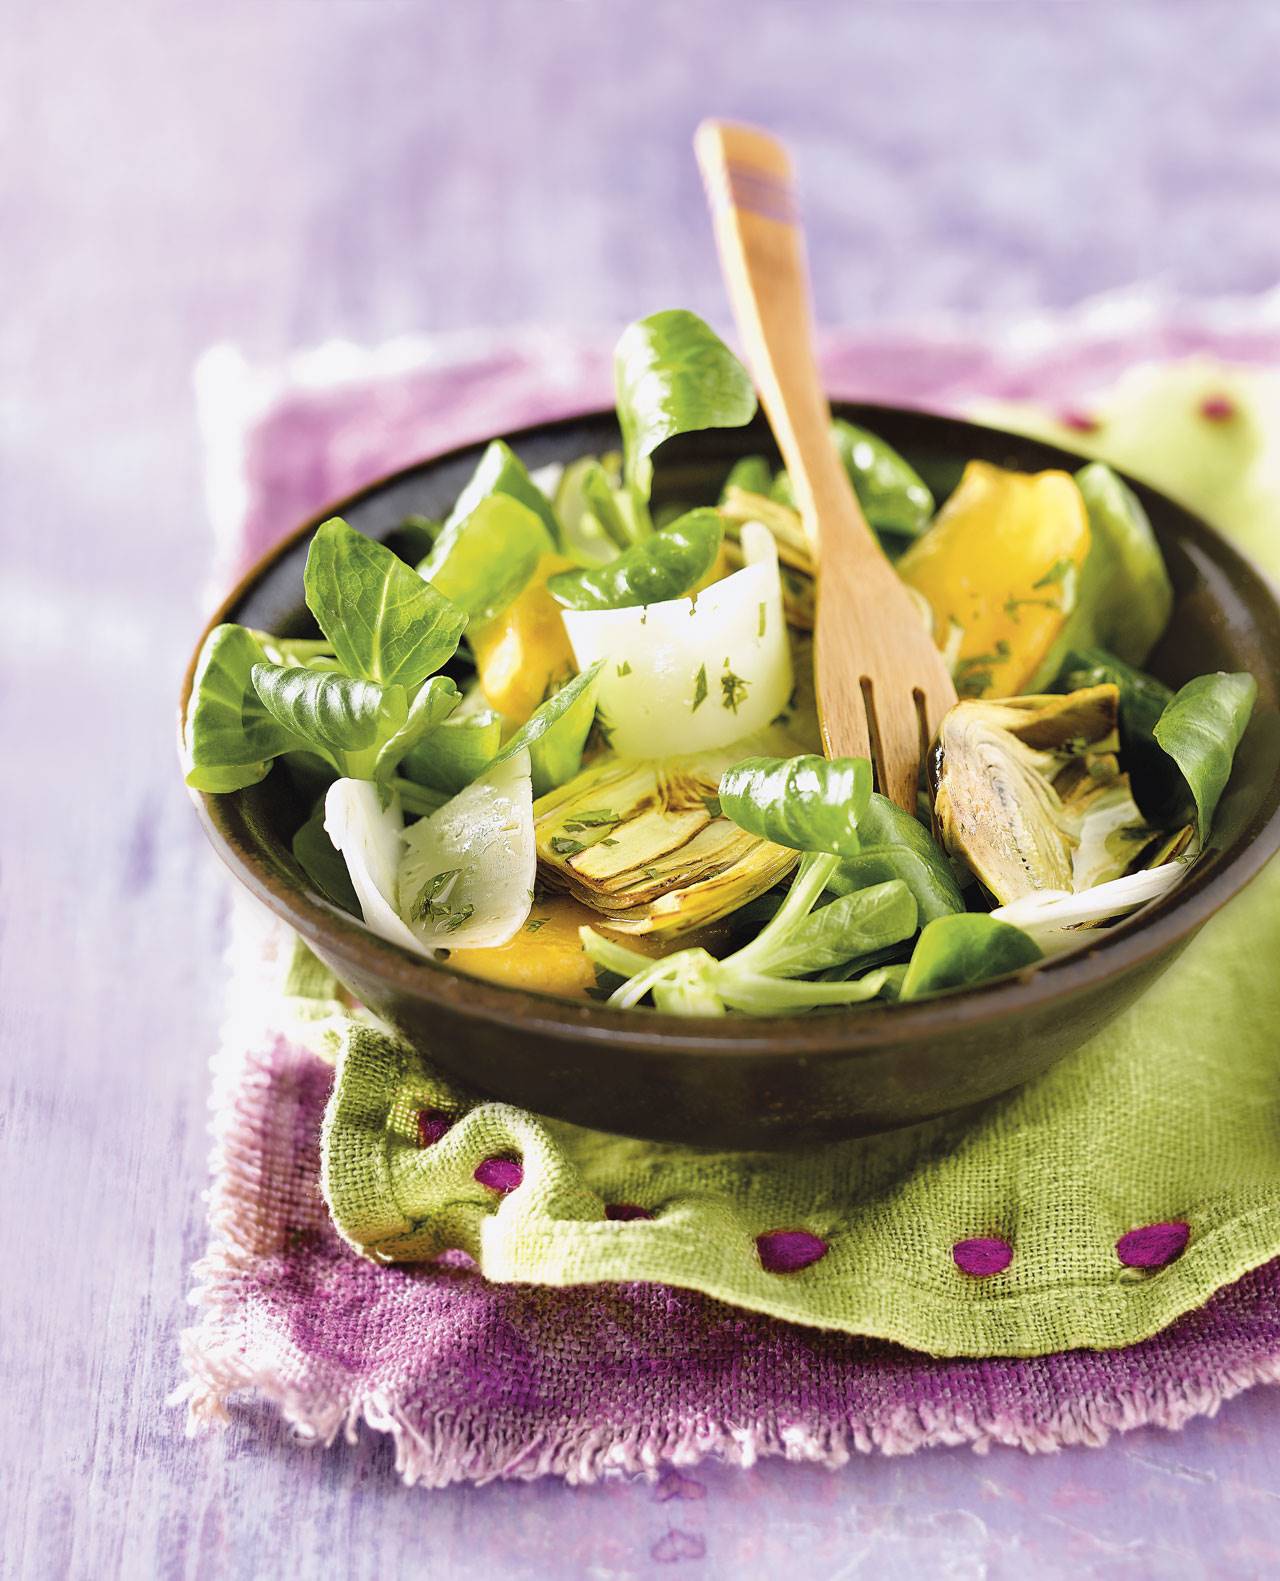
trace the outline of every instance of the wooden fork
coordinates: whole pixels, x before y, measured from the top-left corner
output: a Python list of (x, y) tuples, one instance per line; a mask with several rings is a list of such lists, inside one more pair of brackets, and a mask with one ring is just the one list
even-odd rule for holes
[(814, 664), (820, 726), (826, 755), (870, 757), (881, 792), (914, 813), (920, 762), (944, 713), (957, 699), (951, 677), (915, 605), (868, 526), (830, 434), (830, 411), (820, 380), (814, 350), (803, 236), (794, 199), (790, 160), (780, 142), (756, 128), (707, 120), (696, 131), (695, 148), (710, 204), (723, 272), (741, 339), (791, 480), (818, 571)]

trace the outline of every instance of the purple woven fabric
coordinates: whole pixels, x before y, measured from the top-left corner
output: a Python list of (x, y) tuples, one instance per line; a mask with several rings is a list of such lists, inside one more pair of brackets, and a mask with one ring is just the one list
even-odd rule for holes
[[(332, 1231), (319, 1190), (319, 1128), (332, 1072), (316, 1055), (280, 1037), (229, 1039), (218, 1066), (210, 1250), (197, 1271), (201, 1322), (183, 1338), (192, 1425), (225, 1418), (229, 1396), (249, 1388), (274, 1401), (302, 1433), (326, 1442), (363, 1422), (393, 1435), (401, 1474), (423, 1484), (558, 1474), (575, 1481), (716, 1455), (745, 1462), (769, 1453), (841, 1464), (855, 1451), (905, 1452), (930, 1444), (1012, 1444), (1040, 1450), (1102, 1442), (1111, 1432), (1150, 1423), (1176, 1427), (1253, 1383), (1280, 1379), (1280, 1261), (1254, 1272), (1158, 1337), (1121, 1352), (1077, 1352), (1031, 1360), (948, 1361), (761, 1318), (687, 1292), (642, 1285), (546, 1289), (485, 1283), (460, 1253), (424, 1270), (362, 1262)], [(340, 379), (317, 379), (314, 364), (263, 382), (219, 363), (201, 375), (215, 468), (211, 480), (224, 570), (254, 558), (298, 522), (385, 471), (463, 441), (608, 401), (608, 356), (601, 348), (526, 335), (496, 353), (451, 359), (429, 344), (346, 364)], [(844, 394), (948, 409), (974, 396), (1037, 397), (1070, 411), (1137, 361), (1198, 351), (1247, 362), (1280, 362), (1280, 331), (1273, 322), (1170, 319), (1139, 305), (1046, 326), (1013, 338), (845, 336), (829, 342), (829, 387)], [(1135, 1272), (1175, 1251), (1168, 1235), (1181, 1226), (1154, 1226), (1166, 1239), (1134, 1248)], [(811, 1259), (818, 1251), (786, 1243), (770, 1254)]]

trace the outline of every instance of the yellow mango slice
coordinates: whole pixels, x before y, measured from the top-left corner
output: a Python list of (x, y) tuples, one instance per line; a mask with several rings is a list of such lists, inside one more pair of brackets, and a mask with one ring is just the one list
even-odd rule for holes
[(945, 649), (956, 627), (962, 631), (955, 677), (959, 695), (973, 697), (1013, 696), (1023, 691), (1060, 632), (1072, 608), (1077, 578), (1090, 549), (1090, 529), (1082, 494), (1069, 473), (1055, 470), (1026, 475), (974, 460), (931, 527), (896, 563), (903, 580), (923, 594), (934, 614), (936, 643)]
[(521, 722), (576, 671), (573, 654), (558, 605), (545, 586), (549, 577), (562, 571), (576, 568), (571, 560), (552, 552), (543, 555), (531, 580), (506, 610), (482, 627), (467, 631), (476, 658), (479, 682), (488, 704), (504, 715)]
[[(657, 957), (688, 945), (689, 939), (661, 940), (645, 936), (624, 938), (603, 926), (600, 914), (568, 896), (552, 896), (536, 900), (522, 930), (507, 944), (490, 948), (452, 950), (447, 958), (450, 968), (505, 986), (569, 997), (586, 997), (586, 991), (597, 983), (595, 969), (582, 947), (578, 929), (588, 925), (642, 953)], [(724, 929), (703, 928), (694, 940), (708, 947), (725, 941)]]

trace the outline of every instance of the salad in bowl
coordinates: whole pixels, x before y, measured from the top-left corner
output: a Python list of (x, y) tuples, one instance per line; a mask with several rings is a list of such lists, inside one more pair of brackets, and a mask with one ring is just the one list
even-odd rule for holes
[(291, 639), (232, 623), (214, 627), (200, 652), (184, 726), (185, 775), (192, 789), (222, 796), (276, 776), (310, 811), (292, 838), (292, 857), (311, 892), (393, 945), (467, 975), (549, 994), (694, 1016), (773, 1016), (937, 995), (1034, 965), (1172, 889), (1204, 848), (1257, 692), (1249, 674), (1204, 674), (1174, 692), (1141, 669), (1172, 617), (1173, 593), (1157, 542), (1135, 493), (1103, 463), (1027, 474), (975, 459), (940, 505), (911, 464), (869, 430), (836, 420), (832, 434), (862, 507), (950, 667), (959, 696), (928, 751), (915, 816), (877, 794), (868, 761), (821, 757), (810, 660), (816, 573), (787, 476), (763, 454), (739, 458), (711, 497), (656, 505), (653, 456), (676, 435), (748, 425), (757, 410), (750, 379), (730, 350), (693, 314), (671, 310), (632, 324), (616, 348), (618, 450), (531, 472), (501, 439), (490, 444), (444, 520), (410, 517), (395, 535), (401, 554), (333, 517), (312, 536), (304, 588), (317, 635)]

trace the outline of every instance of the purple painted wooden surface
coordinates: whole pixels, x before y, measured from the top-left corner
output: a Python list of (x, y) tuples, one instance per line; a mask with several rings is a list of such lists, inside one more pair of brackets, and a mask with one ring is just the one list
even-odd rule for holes
[(1047, 1460), (947, 1451), (828, 1473), (776, 1464), (574, 1492), (553, 1484), (420, 1494), (397, 1486), (382, 1442), (317, 1455), (297, 1449), (265, 1411), (249, 1407), (227, 1437), (188, 1444), (161, 1398), (174, 1382), (188, 1264), (203, 1242), (205, 1068), (217, 1019), (226, 892), (178, 786), (171, 745), (173, 691), (195, 622), (206, 547), (189, 369), (205, 344), (228, 338), (261, 359), (336, 333), (371, 342), (402, 331), (535, 321), (608, 327), (673, 301), (724, 316), (687, 138), (701, 113), (758, 114), (791, 138), (802, 170), (823, 317), (853, 321), (1037, 308), (1152, 276), (1187, 294), (1256, 290), (1275, 283), (1280, 10), (1261, 5), (742, 4), (740, 0), (483, 3), (69, 3), (11, 12), (0, 57), (0, 501), (5, 845), (0, 943), (4, 1409), (0, 1572), (34, 1577), (478, 1574), (583, 1576), (865, 1574), (1186, 1576), (1273, 1574), (1280, 1559), (1280, 1394), (1258, 1390), (1173, 1438), (1153, 1432)]

